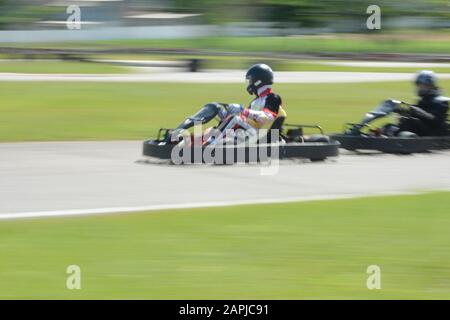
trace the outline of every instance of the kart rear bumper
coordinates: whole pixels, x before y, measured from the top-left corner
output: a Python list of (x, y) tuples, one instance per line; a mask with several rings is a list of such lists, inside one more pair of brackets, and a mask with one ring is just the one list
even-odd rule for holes
[(394, 153), (401, 154), (418, 153), (436, 150), (450, 149), (450, 136), (422, 137), (383, 137), (361, 136), (356, 136), (341, 134), (330, 135), (331, 140), (340, 142), (340, 147), (349, 150), (374, 150), (386, 153)]
[[(212, 153), (218, 161), (214, 163), (261, 162), (276, 158), (283, 159), (303, 158), (315, 161), (323, 160), (329, 157), (339, 156), (339, 141), (326, 142), (321, 142), (289, 143), (274, 145), (276, 144), (262, 144), (250, 146), (243, 146), (235, 145), (214, 147)], [(160, 140), (148, 140), (143, 142), (143, 155), (168, 160), (173, 160), (173, 153), (175, 146), (174, 144), (167, 144)], [(186, 156), (187, 162), (194, 163), (202, 162), (207, 164), (211, 160), (204, 155), (207, 153), (211, 154), (211, 150), (200, 146), (198, 147), (189, 147), (188, 153), (191, 153)], [(179, 155), (183, 156), (186, 149), (182, 149), (180, 154), (179, 150), (175, 150)]]

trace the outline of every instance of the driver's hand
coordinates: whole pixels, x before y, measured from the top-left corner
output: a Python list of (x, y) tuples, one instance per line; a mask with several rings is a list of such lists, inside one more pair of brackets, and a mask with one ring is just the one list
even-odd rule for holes
[(389, 99), (384, 102), (387, 102), (391, 103), (395, 105), (399, 105), (402, 104), (402, 101), (393, 99)]
[(408, 115), (410, 111), (410, 109), (401, 105), (402, 104), (399, 104), (395, 106), (393, 111), (396, 113), (398, 113), (400, 115)]
[(230, 104), (227, 106), (227, 110), (230, 114), (235, 115), (236, 115), (242, 112), (244, 109), (243, 105), (239, 104)]

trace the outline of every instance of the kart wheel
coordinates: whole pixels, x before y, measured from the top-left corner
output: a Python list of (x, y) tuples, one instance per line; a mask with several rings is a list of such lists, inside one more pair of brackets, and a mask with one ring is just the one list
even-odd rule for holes
[(311, 158), (310, 161), (312, 162), (316, 162), (325, 161), (326, 158)]

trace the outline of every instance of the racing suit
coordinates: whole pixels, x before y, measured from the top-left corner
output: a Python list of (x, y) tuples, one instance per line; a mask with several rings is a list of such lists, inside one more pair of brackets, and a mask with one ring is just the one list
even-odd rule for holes
[(258, 89), (258, 93), (256, 98), (252, 100), (248, 108), (243, 109), (240, 116), (235, 118), (227, 124), (226, 129), (234, 129), (240, 127), (257, 136), (259, 129), (270, 129), (275, 119), (279, 117), (286, 117), (286, 113), (282, 107), (282, 101), (280, 96), (272, 92), (272, 88), (269, 84)]
[(253, 127), (257, 129), (264, 128), (269, 129), (273, 122), (277, 117), (286, 117), (286, 113), (282, 107), (282, 101), (280, 96), (272, 92), (272, 88), (268, 85), (269, 86), (264, 86), (258, 89), (258, 96), (250, 103), (249, 107), (242, 112), (242, 116), (246, 118), (248, 123)]
[(450, 99), (437, 94), (422, 97), (418, 102), (416, 106), (411, 106), (407, 114), (400, 118), (399, 126), (399, 131), (410, 131), (420, 136), (441, 135), (445, 135), (447, 131), (447, 117)]

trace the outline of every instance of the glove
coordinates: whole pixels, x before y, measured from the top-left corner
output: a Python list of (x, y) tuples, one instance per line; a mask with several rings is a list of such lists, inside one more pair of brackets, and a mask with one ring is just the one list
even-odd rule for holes
[(400, 115), (409, 115), (410, 111), (410, 109), (409, 108), (401, 107), (403, 106), (399, 104), (395, 106), (393, 111), (396, 113), (398, 113)]
[(242, 112), (243, 112), (244, 108), (243, 105), (237, 104), (230, 104), (227, 106), (227, 110), (229, 114), (236, 115)]

